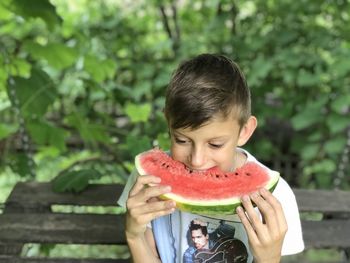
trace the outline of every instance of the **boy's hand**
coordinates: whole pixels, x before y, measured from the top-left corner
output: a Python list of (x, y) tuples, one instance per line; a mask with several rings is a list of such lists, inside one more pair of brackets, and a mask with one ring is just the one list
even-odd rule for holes
[(139, 176), (135, 184), (129, 193), (129, 197), (126, 204), (127, 208), (126, 223), (126, 235), (128, 239), (143, 237), (144, 233), (145, 233), (147, 224), (152, 220), (158, 217), (172, 213), (174, 210), (176, 205), (174, 201), (169, 200), (167, 201), (159, 200), (157, 197), (163, 194), (167, 193), (171, 191), (170, 187), (164, 186), (159, 185), (160, 181), (160, 178), (154, 176), (148, 175), (143, 176)]
[[(281, 259), (281, 253), (283, 241), (287, 230), (287, 224), (281, 204), (267, 189), (261, 189), (259, 193), (255, 193), (249, 196), (251, 197), (246, 196), (242, 198), (242, 202), (245, 212), (241, 207), (237, 208), (237, 212), (246, 230), (249, 239), (249, 243), (255, 260), (254, 262), (261, 263), (279, 263)], [(251, 203), (254, 202), (260, 211), (262, 219), (259, 216)]]

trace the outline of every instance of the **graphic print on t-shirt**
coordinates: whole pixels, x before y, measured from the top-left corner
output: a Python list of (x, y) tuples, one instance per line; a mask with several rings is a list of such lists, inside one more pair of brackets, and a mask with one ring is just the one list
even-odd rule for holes
[(183, 263), (248, 263), (248, 252), (246, 246), (242, 241), (235, 237), (235, 226), (224, 220), (211, 220), (204, 217), (198, 217), (192, 219), (189, 224), (186, 235), (187, 236), (188, 246), (183, 255)]

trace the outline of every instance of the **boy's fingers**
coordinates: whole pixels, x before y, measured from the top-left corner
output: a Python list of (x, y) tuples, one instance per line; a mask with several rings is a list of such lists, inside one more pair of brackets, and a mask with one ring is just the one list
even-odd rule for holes
[(281, 204), (269, 191), (265, 189), (262, 189), (259, 191), (261, 195), (273, 208), (276, 214), (277, 220), (278, 218), (278, 223), (282, 229), (286, 229), (287, 227), (287, 222), (284, 213), (283, 208)]
[(157, 211), (157, 212), (148, 213), (143, 215), (143, 216), (138, 219), (138, 223), (141, 224), (147, 224), (153, 220), (159, 217), (163, 216), (168, 215), (174, 212), (176, 210), (173, 208), (169, 208), (169, 209)]
[(251, 243), (255, 243), (255, 244), (259, 242), (256, 232), (251, 223), (243, 208), (239, 206), (236, 210), (237, 213), (246, 231), (248, 236)]
[(272, 207), (270, 203), (266, 201), (263, 197), (258, 194), (260, 193), (253, 193), (251, 196), (252, 201), (255, 203), (261, 213), (262, 216), (266, 224), (269, 228), (275, 229), (278, 222), (276, 222), (276, 212), (274, 208)]
[(140, 191), (147, 185), (154, 184), (156, 185), (160, 183), (161, 179), (158, 177), (150, 175), (142, 175), (144, 176), (139, 176), (136, 181), (135, 185), (134, 185), (129, 193), (130, 198), (131, 197), (135, 195)]
[(159, 186), (151, 186), (143, 189), (133, 196), (130, 196), (127, 202), (128, 209), (129, 209), (133, 207), (144, 205), (147, 203), (151, 203), (152, 202), (158, 197), (163, 194), (167, 193), (171, 191), (171, 188), (168, 186), (163, 186), (157, 185)]
[(258, 231), (260, 227), (261, 223), (261, 220), (259, 216), (257, 211), (254, 208), (250, 198), (248, 195), (246, 195), (242, 197), (242, 203), (248, 217), (252, 225), (256, 231)]
[(269, 202), (268, 202), (261, 196), (257, 193), (255, 193), (251, 195), (251, 197), (252, 201), (256, 204), (261, 214), (262, 218), (261, 220), (260, 218), (261, 231), (258, 231), (257, 234), (262, 243), (269, 242), (270, 238), (274, 239), (279, 237), (280, 235), (280, 225), (278, 217), (277, 219), (277, 214), (275, 210)]
[(134, 208), (130, 210), (130, 214), (135, 217), (141, 216), (147, 214), (156, 214), (159, 212), (165, 211), (170, 209), (175, 208), (176, 204), (174, 201), (168, 200), (166, 201), (161, 201), (148, 203), (147, 205), (142, 205)]

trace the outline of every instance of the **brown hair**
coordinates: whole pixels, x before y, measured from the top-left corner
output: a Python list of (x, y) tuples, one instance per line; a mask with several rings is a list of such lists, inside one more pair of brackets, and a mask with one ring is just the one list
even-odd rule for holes
[(206, 123), (216, 114), (221, 114), (225, 119), (234, 109), (240, 126), (243, 126), (248, 119), (251, 113), (251, 109), (250, 92), (246, 82), (244, 76), (236, 63), (222, 55), (206, 54), (202, 54), (182, 63), (174, 73), (168, 86), (166, 94), (165, 111), (165, 115), (170, 127), (174, 129), (183, 128), (188, 128), (195, 129)]

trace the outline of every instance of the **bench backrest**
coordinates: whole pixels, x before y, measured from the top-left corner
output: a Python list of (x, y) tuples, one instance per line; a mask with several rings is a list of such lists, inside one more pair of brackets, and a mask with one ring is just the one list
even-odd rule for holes
[[(0, 215), (0, 255), (7, 254), (6, 258), (12, 258), (17, 255), (22, 245), (26, 243), (73, 244), (112, 244), (125, 245), (124, 228), (124, 214), (96, 214), (58, 213), (52, 212), (51, 205), (95, 206), (116, 206), (116, 202), (122, 191), (123, 186), (118, 184), (98, 185), (90, 185), (80, 194), (68, 193), (54, 193), (50, 183), (26, 182), (20, 182), (14, 188), (5, 204), (4, 213)], [(307, 248), (333, 248), (350, 249), (350, 192), (340, 191), (310, 190), (294, 189), (301, 213), (317, 213), (322, 220), (302, 220), (304, 240)], [(95, 260), (90, 262), (128, 262), (128, 260), (108, 261), (111, 259)], [(68, 262), (75, 262), (73, 259)], [(309, 214), (306, 218), (310, 218)]]

